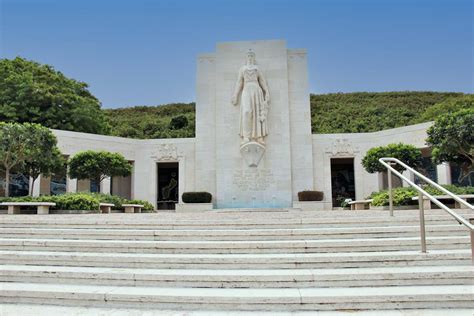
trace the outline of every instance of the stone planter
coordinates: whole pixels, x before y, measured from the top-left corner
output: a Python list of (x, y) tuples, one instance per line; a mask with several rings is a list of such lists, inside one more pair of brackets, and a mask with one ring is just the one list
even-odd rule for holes
[(197, 212), (208, 211), (213, 209), (213, 203), (177, 203), (175, 206), (175, 210), (177, 213), (192, 212)]
[(51, 210), (50, 209), (49, 214), (99, 214), (102, 213), (98, 210)]
[(332, 203), (328, 201), (296, 201), (294, 202), (293, 203), (293, 208), (299, 208), (304, 211), (325, 211), (332, 210)]
[[(401, 205), (399, 206), (394, 206), (393, 209), (396, 210), (409, 210), (418, 209), (418, 205)], [(370, 210), (389, 210), (389, 206), (374, 206), (370, 205)]]

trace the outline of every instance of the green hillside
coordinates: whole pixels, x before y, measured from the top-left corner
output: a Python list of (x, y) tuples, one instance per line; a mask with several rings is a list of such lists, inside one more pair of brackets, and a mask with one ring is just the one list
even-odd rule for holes
[[(443, 92), (383, 92), (377, 93), (360, 92), (356, 93), (311, 94), (312, 129), (314, 133), (331, 133), (370, 132), (419, 123), (433, 120), (435, 116), (444, 112), (462, 107), (474, 107), (474, 95), (466, 95), (461, 93)], [(126, 108), (104, 110), (113, 135), (136, 138), (161, 138), (194, 137), (195, 118), (194, 103), (178, 103), (159, 106), (142, 106)]]
[(175, 103), (158, 106), (141, 106), (113, 109), (105, 109), (106, 118), (110, 127), (110, 134), (116, 136), (147, 139), (154, 138), (175, 138), (194, 137), (195, 133), (195, 103)]
[[(461, 93), (443, 92), (359, 92), (355, 93), (341, 93), (317, 95), (311, 94), (312, 133), (337, 133), (370, 132), (420, 123), (432, 120), (436, 116), (428, 115), (431, 109), (435, 104), (450, 101), (457, 98), (461, 98), (466, 95)], [(440, 105), (439, 109), (443, 111), (444, 107)]]

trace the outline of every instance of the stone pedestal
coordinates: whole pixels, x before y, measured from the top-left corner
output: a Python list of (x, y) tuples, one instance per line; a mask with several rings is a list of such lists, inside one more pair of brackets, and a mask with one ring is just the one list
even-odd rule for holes
[(255, 142), (250, 142), (240, 146), (240, 152), (249, 167), (257, 167), (265, 152), (265, 148), (262, 144)]

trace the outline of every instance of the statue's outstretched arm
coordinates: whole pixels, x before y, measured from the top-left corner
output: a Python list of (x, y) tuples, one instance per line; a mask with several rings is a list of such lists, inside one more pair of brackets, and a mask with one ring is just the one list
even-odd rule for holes
[(233, 95), (231, 101), (233, 105), (237, 105), (238, 101), (238, 97), (243, 87), (243, 82), (244, 84), (243, 78), (243, 74), (242, 70), (243, 69), (239, 70), (238, 78), (236, 84)]

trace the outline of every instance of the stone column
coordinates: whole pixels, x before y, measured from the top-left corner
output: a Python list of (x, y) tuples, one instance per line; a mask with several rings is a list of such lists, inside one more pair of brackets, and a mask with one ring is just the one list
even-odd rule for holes
[[(32, 195), (33, 197), (37, 197), (40, 196), (40, 186), (42, 175), (39, 175), (34, 184)], [(33, 178), (30, 177), (30, 189), (31, 187), (33, 182)]]
[(439, 184), (450, 184), (452, 183), (451, 174), (449, 163), (444, 163), (437, 165), (437, 179)]
[(110, 194), (111, 183), (111, 179), (112, 178), (108, 177), (104, 179), (103, 179), (100, 184), (100, 192), (106, 194)]
[(68, 176), (66, 179), (66, 192), (69, 193), (73, 193), (77, 192), (77, 179), (73, 179)]
[[(406, 170), (402, 172), (402, 175), (414, 182), (415, 180), (415, 176), (410, 171)], [(411, 187), (407, 182), (403, 181), (402, 180), (403, 186), (404, 187)]]

